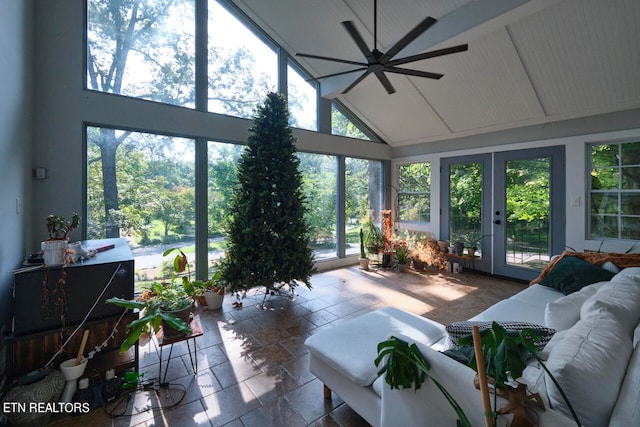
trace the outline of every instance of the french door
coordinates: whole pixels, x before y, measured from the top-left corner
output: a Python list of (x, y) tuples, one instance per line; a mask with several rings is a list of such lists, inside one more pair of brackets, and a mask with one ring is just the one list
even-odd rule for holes
[(467, 246), (478, 246), (474, 265), (477, 270), (507, 277), (528, 280), (535, 278), (552, 255), (561, 253), (564, 248), (565, 187), (564, 146), (503, 152), (473, 156), (446, 158), (441, 161), (441, 209), (440, 235), (451, 242), (462, 241)]

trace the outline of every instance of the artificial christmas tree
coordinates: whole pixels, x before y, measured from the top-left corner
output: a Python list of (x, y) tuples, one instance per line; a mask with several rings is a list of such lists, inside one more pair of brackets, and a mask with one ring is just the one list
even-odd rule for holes
[(225, 230), (227, 246), (225, 257), (220, 261), (221, 280), (229, 291), (238, 294), (255, 287), (265, 287), (267, 295), (279, 291), (287, 285), (292, 293), (300, 281), (311, 289), (310, 276), (314, 271), (313, 255), (309, 245), (309, 227), (304, 218), (305, 208), (301, 174), (292, 131), (288, 124), (288, 113), (284, 97), (275, 93), (269, 93), (263, 106), (259, 107), (249, 132), (247, 146), (239, 161), (237, 175), (237, 182)]

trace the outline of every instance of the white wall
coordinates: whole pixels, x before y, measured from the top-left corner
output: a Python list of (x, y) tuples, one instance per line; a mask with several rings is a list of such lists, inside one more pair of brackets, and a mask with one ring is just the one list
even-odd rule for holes
[[(440, 162), (442, 158), (500, 152), (501, 151), (526, 149), (564, 145), (566, 152), (566, 197), (565, 204), (566, 212), (565, 235), (566, 245), (578, 251), (587, 250), (600, 250), (604, 252), (626, 252), (631, 246), (630, 242), (616, 241), (607, 241), (601, 246), (602, 241), (586, 240), (586, 220), (589, 207), (585, 205), (589, 183), (587, 169), (588, 155), (587, 144), (626, 141), (640, 141), (640, 128), (630, 130), (616, 131), (549, 139), (505, 145), (490, 146), (473, 149), (465, 149), (454, 151), (438, 152), (422, 155), (397, 158), (392, 161), (392, 181), (397, 188), (397, 168), (399, 164), (421, 162), (431, 162), (432, 167), (431, 190), (431, 223), (420, 226), (405, 224), (403, 228), (427, 231), (438, 237), (440, 228), (440, 197), (439, 193), (440, 183)], [(577, 199), (579, 200), (578, 206), (571, 202)], [(640, 251), (638, 246), (635, 251)]]
[(17, 268), (28, 253), (28, 242), (32, 233), (27, 226), (29, 214), (32, 210), (30, 166), (32, 141), (32, 40), (31, 35), (32, 13), (32, 1), (3, 1), (0, 16), (0, 84), (0, 93), (2, 97), (0, 103), (0, 216), (2, 224), (2, 243), (0, 243), (0, 327), (7, 325), (11, 313), (10, 306), (12, 299), (13, 270)]

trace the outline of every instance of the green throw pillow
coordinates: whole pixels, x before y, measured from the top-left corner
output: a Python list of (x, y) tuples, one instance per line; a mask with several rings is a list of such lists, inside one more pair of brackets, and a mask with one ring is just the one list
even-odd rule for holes
[(566, 256), (559, 261), (553, 268), (540, 282), (541, 285), (556, 289), (567, 295), (580, 290), (585, 286), (598, 282), (610, 280), (615, 274), (596, 265), (590, 263), (574, 256)]

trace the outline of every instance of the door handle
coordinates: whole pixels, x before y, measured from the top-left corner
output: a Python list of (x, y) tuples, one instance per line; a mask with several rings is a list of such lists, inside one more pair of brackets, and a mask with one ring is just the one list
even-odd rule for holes
[(501, 221), (499, 220), (494, 220), (494, 224), (499, 225), (501, 224)]

